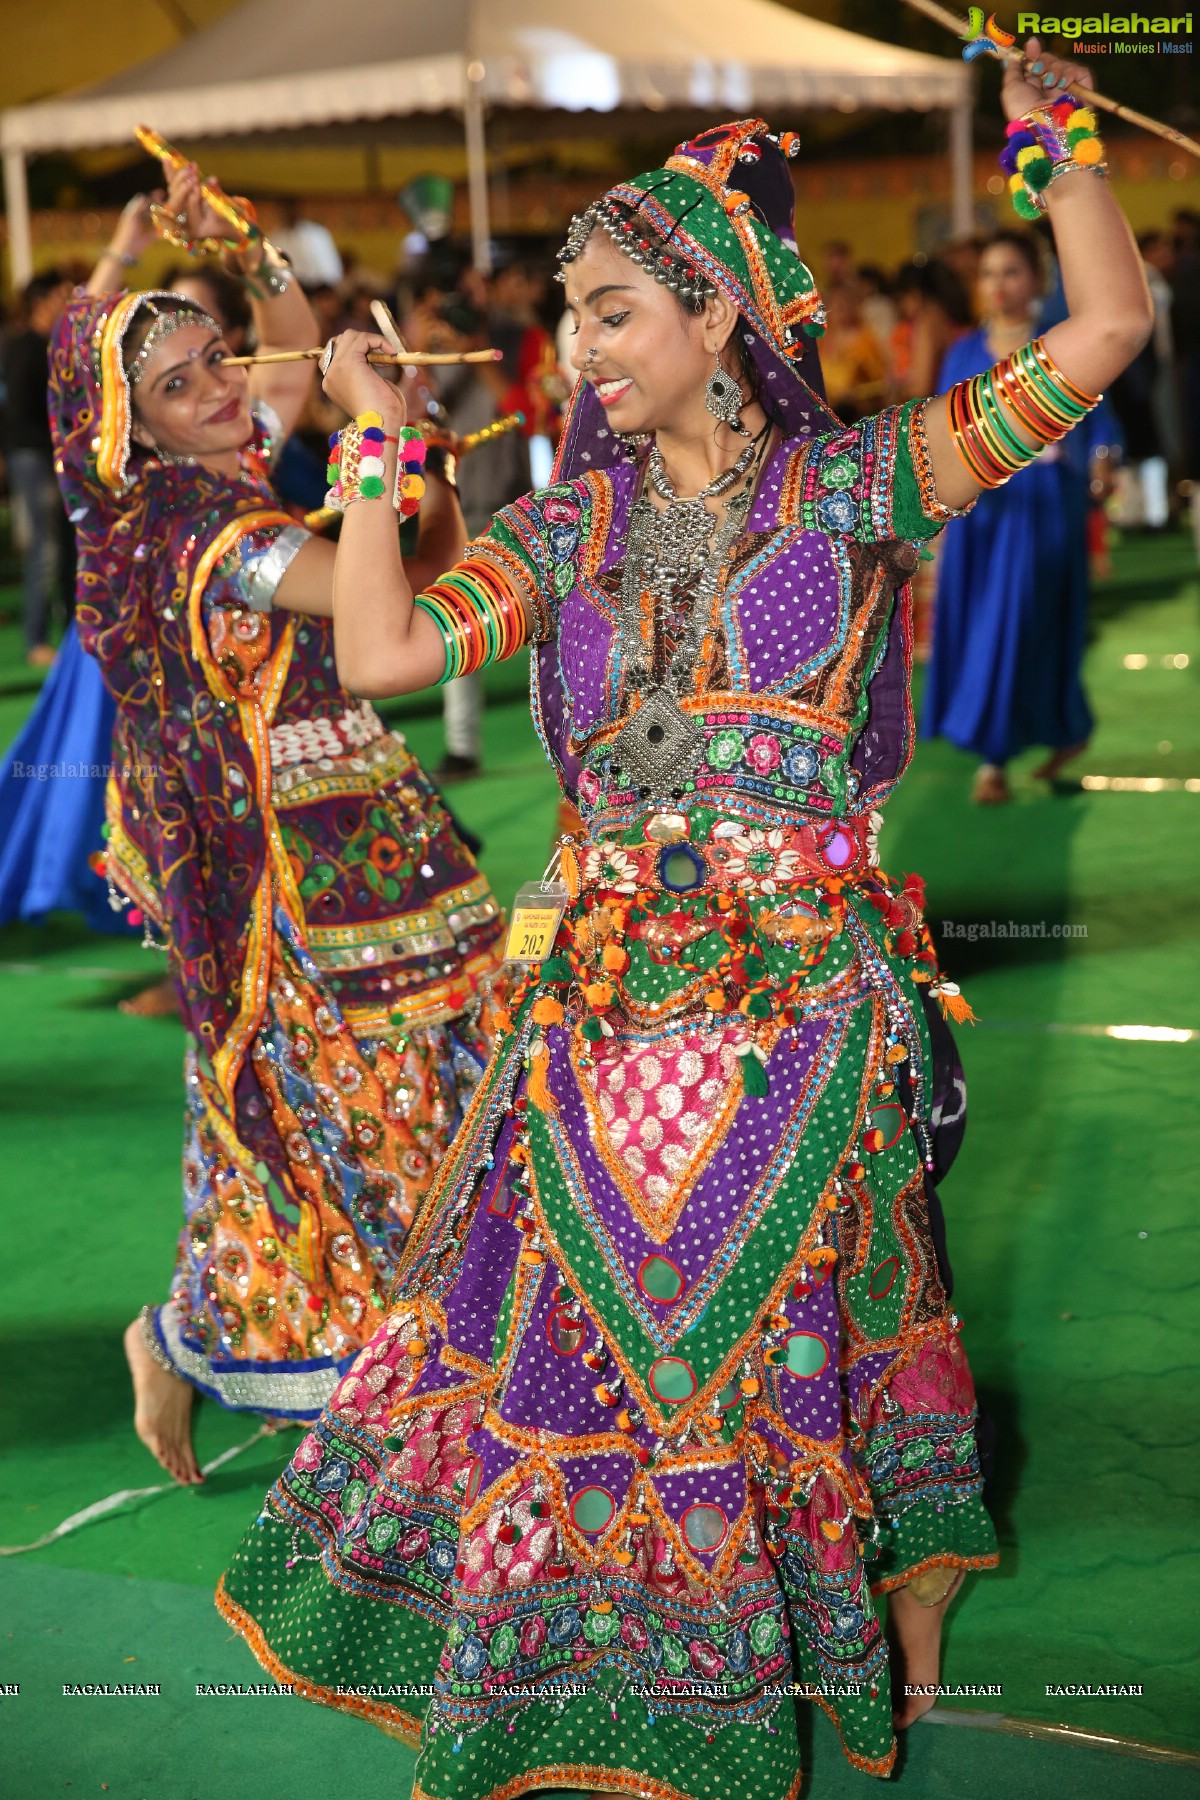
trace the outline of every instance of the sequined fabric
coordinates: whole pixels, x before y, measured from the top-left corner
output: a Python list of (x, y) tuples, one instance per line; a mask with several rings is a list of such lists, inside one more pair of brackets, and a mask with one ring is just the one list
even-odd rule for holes
[[(582, 476), (507, 508), (482, 543), (522, 566), (553, 622), (534, 667), (535, 717), (584, 830), (563, 871), (572, 897), (552, 953), (513, 996), (511, 1025), (404, 1252), (388, 1317), (277, 1484), (224, 1581), (219, 1603), (268, 1666), (335, 1706), (340, 1682), (366, 1684), (355, 1707), (420, 1742), (419, 1791), (464, 1800), (571, 1782), (643, 1793), (783, 1800), (799, 1783), (794, 1684), (832, 1713), (855, 1765), (886, 1775), (895, 1756), (887, 1652), (871, 1595), (925, 1569), (989, 1567), (995, 1539), (981, 1503), (971, 1381), (932, 1246), (928, 1215), (937, 1085), (923, 995), (938, 977), (915, 886), (892, 881), (878, 865), (879, 812), (909, 757), (907, 574), (945, 516), (924, 474), (920, 419), (907, 407), (777, 452), (713, 605), (714, 656), (698, 664), (679, 704), (702, 728), (701, 756), (668, 794), (638, 792), (614, 766), (613, 739), (638, 701), (623, 665), (614, 611), (634, 469)], [(394, 1696), (396, 1679), (434, 1683), (430, 1705)]]
[(233, 479), (135, 452), (121, 352), (138, 297), (72, 300), (51, 346), (51, 412), (59, 478), (79, 542), (78, 630), (117, 702), (115, 768), (108, 792), (109, 875), (151, 919), (165, 943), (188, 1040), (185, 1223), (172, 1299), (152, 1312), (154, 1343), (184, 1376), (227, 1405), (313, 1419), (378, 1319), (402, 1243), (486, 1061), (503, 920), (484, 880), (408, 746), (336, 682), (330, 622), (262, 608), (287, 562), (303, 545), (268, 485), (268, 432), (261, 421)]

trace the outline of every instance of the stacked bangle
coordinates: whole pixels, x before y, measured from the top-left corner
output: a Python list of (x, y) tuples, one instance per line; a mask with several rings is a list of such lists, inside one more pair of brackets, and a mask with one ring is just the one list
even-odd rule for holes
[[(1001, 486), (1036, 457), (1043, 446), (1060, 439), (1100, 401), (1072, 384), (1049, 355), (1040, 337), (976, 378), (956, 384), (947, 395), (950, 425), (959, 455), (972, 476), (983, 489)], [(1026, 444), (1014, 426), (1038, 440), (1032, 447)]]
[(446, 667), (439, 684), (476, 671), (515, 654), (527, 640), (526, 616), (517, 592), (491, 563), (477, 557), (464, 561), (416, 599), (415, 605), (434, 620), (446, 649)]
[(1051, 105), (1034, 108), (1029, 114), (1007, 125), (1007, 142), (1000, 156), (1000, 166), (1008, 178), (1014, 208), (1022, 219), (1033, 220), (1045, 211), (1045, 191), (1055, 179), (1072, 170), (1086, 167), (1102, 175), (1106, 173), (1103, 144), (1098, 134), (1095, 112), (1065, 96)]

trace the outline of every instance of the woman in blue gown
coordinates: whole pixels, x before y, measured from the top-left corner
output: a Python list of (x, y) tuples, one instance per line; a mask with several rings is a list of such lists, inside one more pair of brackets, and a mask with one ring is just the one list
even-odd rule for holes
[[(1005, 767), (1012, 757), (1031, 745), (1048, 746), (1052, 754), (1034, 773), (1050, 780), (1087, 745), (1093, 721), (1080, 674), (1087, 632), (1088, 586), (1086, 519), (1093, 458), (1116, 437), (1110, 413), (1102, 405), (1063, 441), (1050, 447), (1005, 485), (984, 493), (969, 517), (951, 522), (945, 534), (921, 730), (925, 737), (943, 737), (980, 758), (972, 796), (984, 804), (1011, 798)], [(1035, 240), (1014, 230), (998, 233), (985, 248), (980, 263), (981, 327), (951, 347), (941, 369), (939, 389), (981, 373), (1033, 337), (1041, 283), (1041, 263)]]
[(94, 930), (130, 930), (124, 914), (108, 907), (105, 880), (90, 867), (88, 859), (102, 848), (105, 785), (111, 758), (115, 709), (96, 664), (83, 651), (72, 622), (34, 708), (0, 768), (0, 925), (18, 920), (38, 924), (50, 911), (81, 911)]

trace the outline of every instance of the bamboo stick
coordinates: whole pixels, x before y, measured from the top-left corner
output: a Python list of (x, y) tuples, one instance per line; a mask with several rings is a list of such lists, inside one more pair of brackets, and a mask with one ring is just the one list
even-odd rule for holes
[[(1200, 158), (1200, 144), (1176, 129), (1091, 89), (1069, 85), (1068, 89), (1048, 90), (1047, 101), (1056, 99), (1068, 92), (1082, 104), (1097, 108), (1151, 133)], [(950, 31), (961, 40), (966, 40), (969, 30), (968, 22), (932, 0), (904, 0), (906, 4)], [(1023, 62), (1023, 52), (1018, 48), (993, 45), (997, 55), (1006, 62)]]
[[(425, 353), (406, 351), (402, 354), (369, 353), (367, 359), (372, 364), (384, 366), (446, 366), (496, 362), (501, 360), (503, 353), (496, 348), (456, 353)], [(223, 366), (244, 367), (272, 365), (319, 359), (323, 353), (323, 347), (264, 353), (226, 358)]]

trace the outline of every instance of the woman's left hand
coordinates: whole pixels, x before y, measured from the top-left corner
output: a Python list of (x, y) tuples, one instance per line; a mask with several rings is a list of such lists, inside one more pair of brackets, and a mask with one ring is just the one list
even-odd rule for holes
[(1032, 37), (1026, 41), (1023, 62), (1007, 61), (1000, 94), (1006, 118), (1011, 121), (1027, 114), (1035, 107), (1050, 104), (1064, 95), (1069, 88), (1089, 89), (1094, 85), (1090, 70), (1054, 57), (1043, 51), (1038, 38)]

